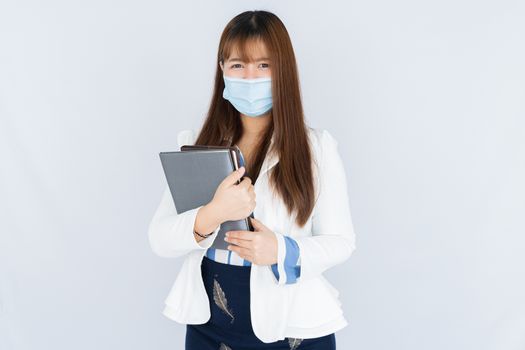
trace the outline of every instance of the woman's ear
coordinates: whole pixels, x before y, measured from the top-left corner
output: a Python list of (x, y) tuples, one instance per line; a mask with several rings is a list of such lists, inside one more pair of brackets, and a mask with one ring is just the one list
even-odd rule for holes
[(223, 63), (222, 59), (220, 62), (219, 60), (219, 64), (222, 71), (224, 71)]

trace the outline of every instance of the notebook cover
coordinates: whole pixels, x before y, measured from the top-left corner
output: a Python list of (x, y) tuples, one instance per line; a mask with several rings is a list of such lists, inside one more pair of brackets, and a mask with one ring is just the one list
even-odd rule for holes
[[(232, 149), (237, 147), (208, 146), (190, 145), (198, 147), (193, 148), (186, 145), (181, 147), (181, 151), (165, 152), (160, 152), (159, 155), (166, 178), (174, 203), (177, 213), (181, 213), (208, 203), (211, 201), (219, 184), (232, 172), (239, 166), (239, 159), (232, 155)], [(221, 222), (221, 227), (211, 247), (218, 249), (227, 249), (228, 242), (224, 241), (225, 233), (232, 230), (238, 230), (255, 231), (248, 218), (238, 220)], [(249, 217), (254, 217), (252, 212)]]

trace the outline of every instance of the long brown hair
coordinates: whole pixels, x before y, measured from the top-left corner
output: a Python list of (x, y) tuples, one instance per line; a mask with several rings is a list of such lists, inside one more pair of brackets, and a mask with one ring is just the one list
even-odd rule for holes
[[(308, 135), (308, 127), (305, 123), (301, 99), (297, 65), (290, 37), (284, 25), (276, 15), (267, 11), (257, 10), (244, 12), (234, 17), (226, 26), (221, 36), (218, 51), (214, 90), (207, 115), (195, 143), (206, 145), (234, 145), (242, 135), (242, 122), (239, 113), (230, 102), (222, 97), (224, 87), (223, 74), (219, 64), (227, 60), (235, 46), (243, 62), (252, 61), (247, 46), (255, 40), (261, 40), (265, 44), (269, 54), (272, 76), (272, 98), (273, 102), (269, 117), (271, 120), (255, 152), (252, 164), (245, 165), (253, 184), (255, 184), (267, 152), (277, 152), (279, 161), (271, 171), (269, 177), (269, 184), (276, 193), (281, 196), (287, 208), (289, 215), (296, 214), (295, 221), (301, 227), (305, 224), (314, 207), (314, 192), (312, 155)], [(270, 142), (273, 135), (274, 141), (270, 150)]]

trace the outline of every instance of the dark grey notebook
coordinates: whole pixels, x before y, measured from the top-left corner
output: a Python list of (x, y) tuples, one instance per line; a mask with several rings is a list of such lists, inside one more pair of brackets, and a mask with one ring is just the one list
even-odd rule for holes
[[(238, 168), (238, 163), (230, 149), (226, 147), (223, 149), (219, 148), (209, 149), (195, 149), (182, 151), (164, 152), (159, 153), (160, 159), (175, 206), (177, 214), (206, 204), (211, 201), (219, 184), (232, 172)], [(241, 230), (254, 231), (248, 218), (239, 220), (223, 222), (217, 236), (210, 248), (227, 249), (228, 242), (224, 241), (225, 233), (232, 230)], [(249, 217), (254, 217), (252, 212)]]

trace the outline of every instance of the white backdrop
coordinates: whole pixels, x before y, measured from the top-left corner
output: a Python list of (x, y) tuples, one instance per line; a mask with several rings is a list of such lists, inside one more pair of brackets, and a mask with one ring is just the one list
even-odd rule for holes
[(209, 103), (219, 37), (228, 20), (244, 10), (263, 9), (275, 12), (287, 26), (296, 52), (308, 125), (329, 130), (338, 141), (347, 171), (351, 207), (357, 236), (357, 249), (348, 261), (324, 274), (339, 289), (349, 326), (336, 333), (338, 349), (381, 350), (525, 350), (525, 222), (525, 132), (525, 3), (517, 0), (371, 1), (310, 2), (300, 1), (57, 1), (1, 0), (0, 7), (0, 349), (183, 349), (185, 328), (161, 315), (164, 300), (183, 260), (155, 257), (148, 244), (147, 227), (166, 184), (157, 152), (177, 149), (176, 133), (183, 129), (200, 127)]

